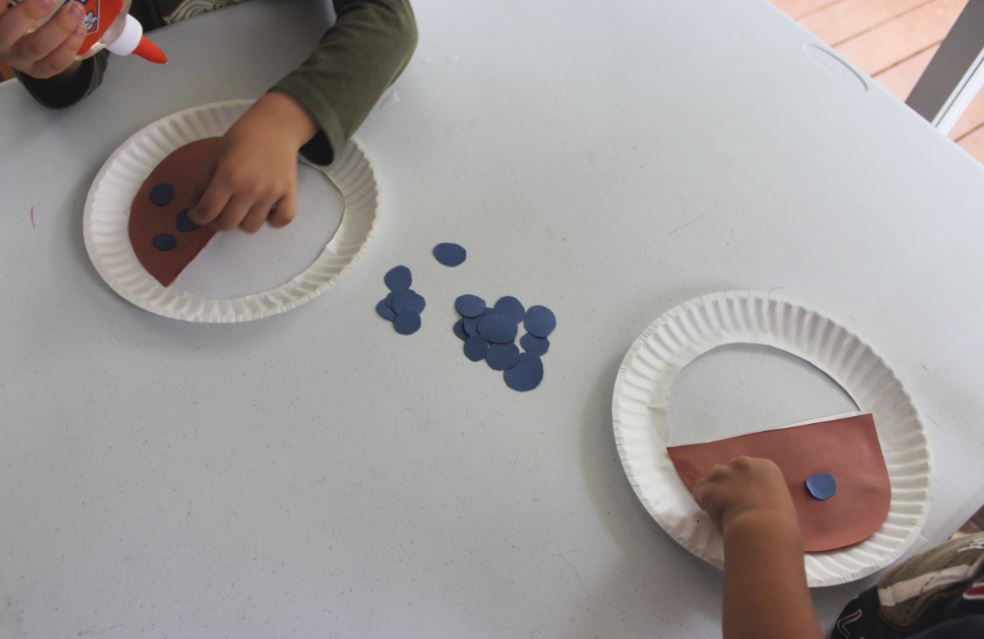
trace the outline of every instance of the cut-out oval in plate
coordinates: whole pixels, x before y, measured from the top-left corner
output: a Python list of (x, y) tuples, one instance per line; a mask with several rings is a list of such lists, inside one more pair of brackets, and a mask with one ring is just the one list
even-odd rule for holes
[(672, 383), (668, 400), (668, 439), (671, 446), (699, 443), (743, 435), (752, 432), (776, 429), (810, 420), (857, 413), (858, 408), (848, 393), (822, 371), (805, 360), (773, 347), (754, 344), (729, 344), (717, 347), (698, 357), (683, 368)]

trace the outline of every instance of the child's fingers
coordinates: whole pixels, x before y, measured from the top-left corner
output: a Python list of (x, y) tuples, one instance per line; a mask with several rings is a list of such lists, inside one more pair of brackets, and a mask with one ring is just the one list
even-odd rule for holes
[(71, 37), (81, 25), (84, 12), (82, 6), (77, 2), (73, 1), (68, 3), (54, 17), (33, 33), (19, 38), (12, 48), (11, 53), (13, 60), (33, 67), (35, 63), (51, 54)]
[(281, 228), (286, 226), (294, 219), (296, 211), (296, 194), (292, 191), (280, 200), (275, 206), (268, 219), (269, 224), (275, 228)]
[(220, 215), (215, 221), (215, 225), (224, 230), (233, 230), (241, 224), (247, 213), (251, 205), (250, 201), (238, 196), (233, 195), (226, 204)]
[(240, 225), (243, 230), (249, 233), (255, 233), (261, 228), (270, 214), (275, 203), (270, 200), (256, 202), (249, 210)]
[(730, 473), (729, 466), (718, 464), (712, 466), (700, 481), (694, 486), (693, 493), (694, 497), (698, 504), (705, 510), (709, 510), (712, 504), (719, 500), (719, 496), (722, 490), (722, 485), (726, 484)]
[(0, 3), (0, 35), (8, 35), (13, 34), (15, 40), (25, 33), (50, 11), (53, 6), (53, 0), (26, 0), (15, 6), (8, 6), (9, 0)]
[(190, 219), (199, 225), (206, 225), (214, 221), (219, 217), (231, 196), (230, 191), (214, 182), (209, 184), (200, 198), (198, 203), (188, 214)]
[(30, 71), (31, 76), (42, 79), (54, 76), (68, 69), (75, 61), (75, 57), (84, 37), (85, 31), (81, 24), (76, 31), (65, 42), (46, 57), (35, 64)]
[[(10, 8), (0, 14), (0, 56), (7, 58), (13, 46), (21, 38), (42, 18), (51, 10), (51, 0), (27, 0), (16, 7)], [(6, 5), (7, 1), (0, 1), (0, 4)]]

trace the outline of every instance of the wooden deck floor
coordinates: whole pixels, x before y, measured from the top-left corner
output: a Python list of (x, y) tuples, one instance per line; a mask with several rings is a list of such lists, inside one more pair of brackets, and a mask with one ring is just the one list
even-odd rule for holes
[[(820, 39), (827, 43), (902, 100), (906, 98), (968, 0), (771, 0), (774, 5), (795, 19)], [(950, 133), (950, 137), (980, 161), (984, 163), (984, 90), (974, 100)]]

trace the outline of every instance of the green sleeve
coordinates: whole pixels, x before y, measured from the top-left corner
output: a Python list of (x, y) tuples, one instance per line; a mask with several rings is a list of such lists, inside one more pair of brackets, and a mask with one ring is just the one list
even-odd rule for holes
[(94, 91), (101, 83), (108, 61), (108, 52), (104, 50), (92, 57), (84, 60), (75, 74), (70, 78), (63, 78), (56, 76), (49, 79), (37, 79), (18, 72), (16, 75), (21, 83), (34, 98), (45, 107), (57, 109), (69, 107), (80, 101)]
[(281, 80), (273, 89), (287, 94), (299, 102), (318, 123), (321, 131), (300, 150), (310, 161), (324, 165), (330, 164), (336, 151), (341, 149), (361, 123), (387, 87), (396, 79), (408, 62), (417, 42), (416, 23), (408, 0), (333, 0), (337, 19), (335, 25), (325, 33), (319, 45), (301, 66)]

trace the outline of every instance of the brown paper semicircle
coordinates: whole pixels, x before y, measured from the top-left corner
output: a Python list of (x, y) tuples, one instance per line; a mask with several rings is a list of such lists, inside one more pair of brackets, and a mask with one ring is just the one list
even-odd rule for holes
[[(690, 491), (713, 465), (726, 463), (734, 457), (742, 455), (772, 459), (782, 470), (792, 496), (806, 552), (829, 551), (862, 542), (880, 529), (888, 514), (891, 497), (891, 486), (871, 413), (760, 432), (704, 443), (668, 447), (667, 451), (680, 477)], [(817, 471), (833, 474), (837, 484), (836, 494), (825, 502), (812, 498), (805, 488), (806, 479)]]
[[(165, 287), (170, 286), (187, 265), (202, 251), (216, 233), (210, 227), (201, 227), (192, 231), (180, 232), (176, 227), (177, 217), (181, 210), (196, 204), (193, 187), (213, 148), (220, 138), (214, 137), (197, 140), (178, 148), (158, 164), (142, 184), (132, 202), (128, 227), (129, 238), (138, 259), (145, 269)], [(150, 192), (154, 185), (164, 182), (174, 186), (175, 196), (165, 206), (155, 206), (150, 199)], [(173, 235), (178, 242), (172, 250), (163, 251), (154, 246), (154, 237), (165, 233)]]

